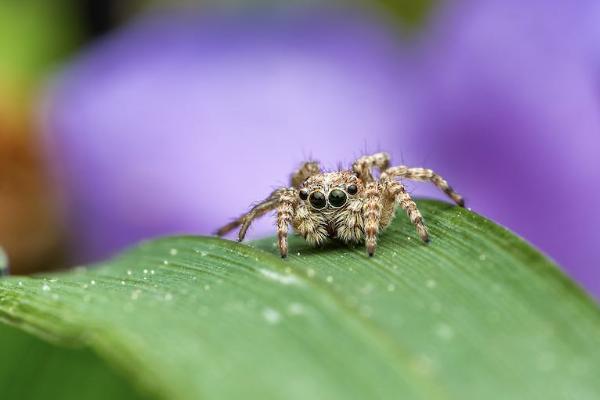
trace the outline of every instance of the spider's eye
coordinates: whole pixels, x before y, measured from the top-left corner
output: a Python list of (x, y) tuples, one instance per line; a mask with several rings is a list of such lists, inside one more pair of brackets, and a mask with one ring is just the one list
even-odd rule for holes
[(305, 200), (307, 200), (309, 195), (309, 191), (306, 189), (301, 189), (299, 193), (299, 195), (300, 199)]
[(317, 209), (321, 209), (325, 207), (326, 205), (326, 200), (325, 196), (322, 192), (316, 191), (317, 192), (313, 192), (310, 196), (310, 203), (313, 207)]
[(353, 195), (355, 195), (358, 191), (358, 189), (356, 185), (354, 184), (352, 184), (348, 186), (347, 189), (348, 194)]
[(343, 206), (346, 202), (347, 198), (347, 196), (345, 192), (339, 189), (333, 189), (329, 194), (329, 203), (334, 207), (339, 207)]

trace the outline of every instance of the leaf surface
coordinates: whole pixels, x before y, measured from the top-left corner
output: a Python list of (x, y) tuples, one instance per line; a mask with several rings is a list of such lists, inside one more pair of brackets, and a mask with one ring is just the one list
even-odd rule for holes
[(350, 248), (333, 244), (320, 249), (309, 248), (300, 238), (290, 239), (290, 258), (281, 261), (272, 238), (246, 245), (209, 237), (172, 237), (145, 243), (112, 260), (92, 268), (44, 277), (0, 279), (0, 318), (7, 323), (41, 337), (68, 353), (74, 346), (99, 357), (89, 357), (90, 369), (102, 359), (144, 396), (163, 399), (236, 398), (277, 399), (363, 399), (386, 398), (427, 399), (600, 399), (600, 381), (597, 375), (600, 362), (600, 313), (596, 304), (561, 273), (553, 263), (512, 233), (469, 211), (434, 201), (419, 201), (433, 240), (428, 246), (421, 243), (406, 218), (401, 215), (381, 237), (375, 257), (369, 259), (363, 247)]

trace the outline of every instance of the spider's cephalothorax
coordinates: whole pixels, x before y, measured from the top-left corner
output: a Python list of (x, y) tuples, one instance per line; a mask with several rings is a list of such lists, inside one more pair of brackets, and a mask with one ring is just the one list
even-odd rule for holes
[[(276, 210), (278, 242), (281, 256), (286, 257), (288, 252), (287, 241), (288, 230), (290, 225), (311, 244), (318, 245), (329, 239), (336, 239), (348, 243), (358, 243), (365, 242), (368, 254), (372, 256), (375, 250), (377, 234), (391, 223), (398, 205), (405, 211), (423, 241), (429, 242), (428, 233), (418, 208), (397, 178), (402, 178), (421, 181), (430, 181), (445, 193), (460, 206), (464, 206), (464, 201), (448, 184), (443, 178), (429, 169), (417, 168), (409, 168), (405, 166), (389, 167), (389, 156), (385, 152), (359, 158), (353, 165), (351, 170), (335, 172), (322, 172), (317, 162), (306, 162), (291, 176), (291, 186), (277, 189), (267, 198), (253, 207), (250, 211), (220, 229), (217, 234), (221, 236), (241, 225), (238, 239), (242, 241), (252, 221), (272, 210)], [(379, 179), (374, 178), (373, 168), (379, 170)]]

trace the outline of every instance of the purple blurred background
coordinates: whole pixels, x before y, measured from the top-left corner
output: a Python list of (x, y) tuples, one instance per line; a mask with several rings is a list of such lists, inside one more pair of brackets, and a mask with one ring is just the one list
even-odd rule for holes
[[(65, 204), (73, 261), (98, 261), (137, 241), (158, 235), (180, 233), (211, 234), (216, 228), (267, 195), (276, 186), (285, 185), (290, 172), (306, 158), (316, 158), (331, 168), (373, 151), (390, 151), (395, 162), (434, 168), (467, 198), (469, 207), (520, 234), (548, 254), (593, 295), (600, 298), (600, 256), (594, 247), (599, 244), (600, 160), (600, 3), (592, 0), (472, 1), (423, 3), (423, 18), (405, 18), (402, 9), (356, 5), (352, 7), (310, 6), (210, 7), (141, 13), (83, 47), (52, 78), (38, 118)], [(267, 218), (253, 226), (250, 237), (272, 234), (274, 222)], [(411, 184), (414, 194), (443, 198), (432, 187)]]
[[(222, 15), (194, 15), (180, 14), (146, 19), (101, 43), (66, 70), (50, 96), (46, 119), (56, 162), (60, 165), (71, 204), (73, 224), (81, 239), (78, 248), (83, 259), (101, 259), (114, 250), (148, 236), (185, 232), (208, 234), (248, 208), (250, 204), (267, 196), (275, 186), (287, 185), (290, 172), (306, 157), (315, 157), (331, 167), (357, 156), (366, 148), (400, 149), (402, 140), (397, 133), (414, 131), (408, 117), (411, 103), (402, 52), (391, 33), (376, 24), (351, 16), (298, 11), (292, 14)], [(252, 229), (253, 236), (271, 233), (274, 222), (267, 218)]]

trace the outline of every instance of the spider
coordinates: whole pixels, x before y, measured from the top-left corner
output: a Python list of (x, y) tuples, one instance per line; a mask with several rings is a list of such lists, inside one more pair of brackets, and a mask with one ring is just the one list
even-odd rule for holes
[[(288, 255), (287, 235), (290, 224), (309, 244), (319, 246), (329, 239), (336, 239), (348, 244), (365, 242), (368, 255), (373, 257), (376, 247), (378, 233), (389, 226), (395, 215), (396, 208), (400, 206), (406, 213), (421, 239), (425, 242), (429, 242), (429, 235), (420, 212), (403, 185), (395, 178), (403, 178), (420, 181), (430, 181), (460, 206), (464, 208), (464, 201), (441, 176), (429, 169), (402, 166), (390, 167), (390, 156), (386, 153), (379, 153), (361, 157), (354, 162), (351, 169), (334, 172), (323, 172), (318, 163), (313, 161), (305, 162), (291, 177), (291, 186), (276, 189), (264, 200), (255, 205), (251, 210), (218, 230), (217, 235), (222, 236), (240, 226), (238, 240), (242, 242), (252, 221), (271, 211), (276, 209), (278, 246), (283, 259)], [(379, 179), (374, 178), (373, 171), (376, 167), (379, 171)]]

